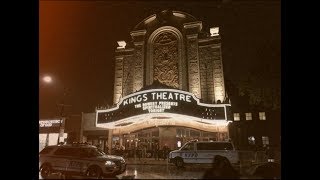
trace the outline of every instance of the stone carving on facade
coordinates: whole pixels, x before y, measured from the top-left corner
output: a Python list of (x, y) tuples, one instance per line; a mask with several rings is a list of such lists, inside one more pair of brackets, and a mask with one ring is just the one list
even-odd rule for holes
[(133, 92), (140, 90), (143, 86), (143, 45), (136, 45), (135, 48), (135, 60), (134, 75), (133, 80), (134, 78), (133, 88)]
[(133, 61), (133, 57), (131, 56), (126, 56), (128, 57), (124, 58), (123, 67), (123, 96), (125, 96), (132, 93), (132, 85), (133, 73), (132, 69)]
[(153, 80), (157, 80), (162, 83), (169, 86), (176, 88), (179, 88), (179, 73), (178, 64), (179, 60), (178, 51), (178, 43), (177, 38), (172, 34), (166, 32), (161, 34), (155, 39), (153, 47), (154, 47), (153, 52)]
[(114, 101), (113, 99), (114, 104), (118, 102), (120, 97), (121, 97), (122, 93), (123, 70), (123, 57), (118, 57), (116, 58), (115, 69), (115, 75), (114, 92)]
[(202, 95), (201, 95), (203, 100), (209, 102), (213, 102), (214, 100), (214, 88), (213, 69), (213, 55), (211, 46), (200, 46), (199, 49), (199, 54), (200, 70), (201, 90)]
[(199, 67), (198, 54), (197, 37), (193, 37), (195, 38), (188, 38), (187, 45), (187, 50), (189, 75), (189, 91), (194, 94), (195, 94), (196, 97), (201, 98), (201, 94), (200, 89), (201, 91), (200, 82), (200, 76)]

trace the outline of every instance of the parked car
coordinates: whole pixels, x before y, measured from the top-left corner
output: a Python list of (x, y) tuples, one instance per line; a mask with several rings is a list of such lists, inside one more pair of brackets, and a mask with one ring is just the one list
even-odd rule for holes
[(54, 172), (58, 172), (62, 173), (66, 175), (84, 175), (90, 177), (94, 177), (98, 178), (106, 176), (114, 176), (120, 174), (126, 170), (126, 163), (124, 159), (119, 156), (107, 155), (101, 151), (100, 151), (94, 146), (86, 144), (82, 144), (76, 143), (77, 144), (65, 145), (46, 146), (39, 154), (39, 169), (40, 173), (43, 178), (47, 178), (50, 174)]
[(169, 154), (169, 162), (174, 164), (179, 167), (183, 167), (185, 163), (186, 164), (211, 164), (213, 161), (215, 155), (218, 155), (226, 157), (233, 164), (239, 164), (239, 155), (237, 150), (236, 150), (231, 142), (220, 142), (214, 141), (210, 142), (204, 141), (190, 141), (185, 144), (178, 150), (171, 151)]

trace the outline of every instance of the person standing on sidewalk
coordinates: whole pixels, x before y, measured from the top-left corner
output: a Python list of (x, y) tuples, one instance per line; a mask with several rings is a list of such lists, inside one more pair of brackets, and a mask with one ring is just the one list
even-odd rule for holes
[(167, 145), (165, 144), (163, 147), (163, 160), (166, 160), (167, 158), (168, 151), (169, 149)]
[(142, 153), (142, 149), (141, 145), (139, 145), (137, 150), (139, 161), (141, 159)]
[(155, 143), (154, 148), (154, 156), (155, 160), (159, 160), (159, 144), (157, 143)]
[(148, 157), (146, 156), (147, 152), (147, 148), (146, 145), (143, 145), (143, 150), (142, 157), (144, 158)]

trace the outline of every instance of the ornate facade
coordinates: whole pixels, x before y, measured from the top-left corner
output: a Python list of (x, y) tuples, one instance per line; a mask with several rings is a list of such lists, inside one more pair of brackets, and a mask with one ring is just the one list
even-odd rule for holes
[(156, 81), (173, 88), (193, 93), (198, 98), (203, 102), (215, 104), (216, 103), (223, 103), (225, 100), (225, 91), (223, 69), (221, 51), (221, 39), (219, 33), (211, 34), (202, 30), (202, 22), (197, 20), (195, 17), (183, 12), (166, 10), (156, 14), (152, 15), (145, 19), (137, 25), (131, 33), (132, 41), (126, 43), (122, 41), (125, 45), (119, 46), (116, 50), (115, 75), (114, 92), (114, 104), (117, 104), (121, 98), (138, 91)]

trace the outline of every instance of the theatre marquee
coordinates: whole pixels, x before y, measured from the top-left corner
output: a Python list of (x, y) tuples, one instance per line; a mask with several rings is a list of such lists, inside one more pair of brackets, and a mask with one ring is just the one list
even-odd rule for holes
[(183, 115), (195, 117), (208, 120), (231, 120), (231, 104), (210, 104), (202, 103), (192, 94), (188, 92), (179, 90), (171, 89), (148, 89), (150, 90), (140, 91), (132, 94), (128, 96), (122, 98), (116, 107), (110, 109), (100, 110), (96, 110), (96, 124), (102, 124), (114, 122), (122, 119), (129, 118), (135, 116), (152, 113), (170, 113)]

